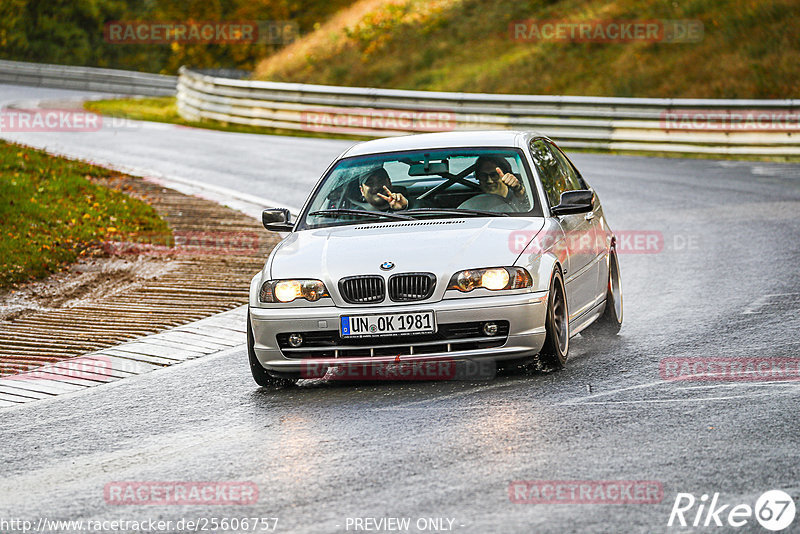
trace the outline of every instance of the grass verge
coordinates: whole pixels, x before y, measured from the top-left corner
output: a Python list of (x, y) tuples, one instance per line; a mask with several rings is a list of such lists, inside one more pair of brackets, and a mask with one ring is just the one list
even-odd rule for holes
[(107, 177), (111, 173), (107, 169), (63, 158), (50, 156), (44, 152), (0, 141), (0, 288), (9, 288), (32, 279), (41, 278), (64, 268), (81, 256), (102, 254), (102, 242), (134, 235), (171, 236), (169, 226), (148, 204), (125, 194), (93, 183), (92, 179)]

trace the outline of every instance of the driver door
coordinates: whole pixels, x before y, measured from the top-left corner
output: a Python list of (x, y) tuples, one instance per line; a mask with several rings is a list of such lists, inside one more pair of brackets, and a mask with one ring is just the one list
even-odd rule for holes
[[(564, 233), (564, 242), (567, 258), (563, 265), (569, 315), (571, 320), (588, 310), (594, 301), (597, 283), (597, 279), (594, 244), (595, 233), (592, 219), (587, 219), (586, 214), (570, 214), (556, 217)], [(562, 162), (563, 156), (558, 149), (543, 139), (533, 139), (530, 144), (530, 151), (538, 171), (551, 208), (559, 204), (563, 192), (573, 190), (588, 189), (579, 177), (570, 171), (567, 162)]]

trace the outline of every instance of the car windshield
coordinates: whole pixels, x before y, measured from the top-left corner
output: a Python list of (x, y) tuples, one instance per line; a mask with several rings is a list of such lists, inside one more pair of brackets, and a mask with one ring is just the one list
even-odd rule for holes
[(302, 216), (300, 228), (305, 229), (384, 220), (473, 216), (507, 216), (511, 214), (528, 214), (535, 208), (535, 189), (520, 150), (509, 148), (462, 148), (402, 152), (347, 158), (338, 162), (317, 188), (311, 201)]

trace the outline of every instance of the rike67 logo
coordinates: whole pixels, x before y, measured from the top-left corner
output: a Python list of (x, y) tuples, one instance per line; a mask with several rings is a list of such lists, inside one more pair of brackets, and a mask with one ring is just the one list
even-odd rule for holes
[(771, 531), (782, 531), (793, 523), (796, 512), (795, 503), (790, 495), (780, 490), (771, 490), (762, 494), (756, 501), (754, 507), (747, 503), (732, 503), (721, 501), (719, 493), (714, 493), (709, 502), (709, 495), (704, 494), (698, 498), (689, 493), (678, 493), (672, 508), (667, 525), (671, 527), (732, 527), (736, 528), (748, 526), (747, 530), (751, 532), (755, 525), (754, 519), (764, 528)]

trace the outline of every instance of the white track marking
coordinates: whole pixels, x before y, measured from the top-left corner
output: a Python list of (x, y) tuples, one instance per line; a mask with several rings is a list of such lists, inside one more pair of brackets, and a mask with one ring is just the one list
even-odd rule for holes
[(746, 398), (765, 397), (774, 395), (774, 392), (762, 392), (755, 394), (708, 397), (685, 399), (654, 399), (611, 401), (600, 401), (578, 402), (572, 404), (591, 405), (631, 404), (666, 403), (700, 403), (708, 401), (729, 400)]

